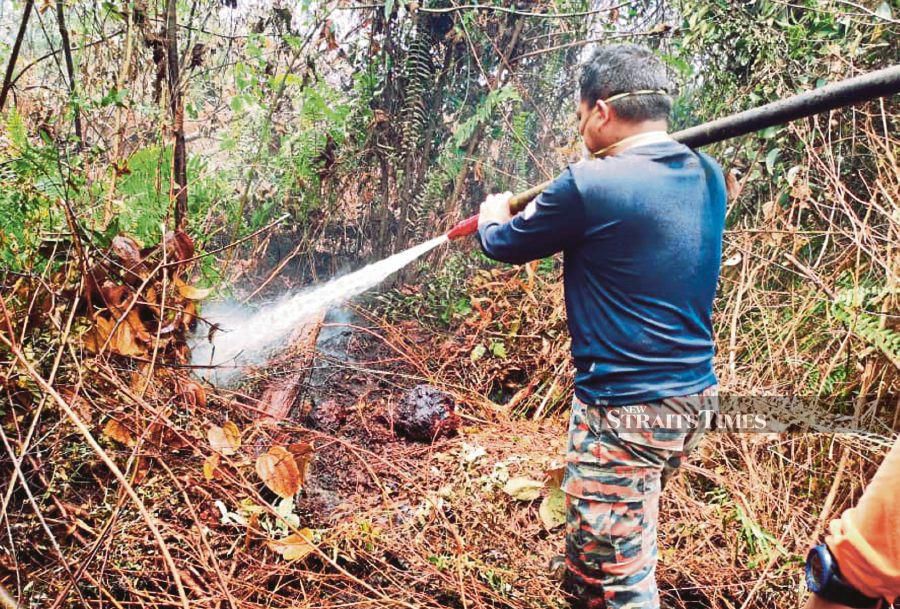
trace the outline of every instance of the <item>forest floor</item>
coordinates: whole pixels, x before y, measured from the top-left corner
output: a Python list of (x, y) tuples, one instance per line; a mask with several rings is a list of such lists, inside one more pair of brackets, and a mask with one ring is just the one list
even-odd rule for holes
[[(245, 568), (233, 568), (222, 585), (251, 606), (299, 606), (565, 607), (563, 594), (548, 568), (549, 559), (563, 550), (563, 527), (542, 512), (548, 496), (558, 492), (551, 480), (564, 459), (566, 411), (537, 421), (459, 404), (463, 423), (457, 434), (427, 443), (409, 442), (394, 432), (396, 408), (408, 390), (422, 380), (419, 369), (385, 335), (400, 331), (408, 342), (430, 351), (447, 348), (412, 321), (389, 328), (340, 315), (338, 324), (325, 320), (311, 354), (308, 341), (259, 373), (245, 389), (261, 397), (254, 405), (268, 415), (254, 419), (233, 409), (227, 416), (257, 436), (257, 443), (243, 448), (257, 454), (271, 443), (311, 445), (313, 454), (292, 517), (311, 534), (321, 552), (300, 549), (301, 559), (288, 563), (251, 540), (258, 532), (248, 525), (244, 552), (236, 549), (242, 524), (209, 505), (215, 495), (236, 497), (226, 481), (203, 502), (211, 536), (232, 540), (231, 557)], [(865, 448), (851, 438), (715, 434), (706, 439), (692, 463), (668, 487), (661, 506), (659, 582), (666, 607), (795, 607), (801, 599), (801, 556), (817, 523), (815, 497), (843, 485), (827, 458), (820, 461), (821, 475), (792, 466), (813, 451), (846, 448), (865, 466)], [(510, 480), (539, 482), (532, 494), (510, 491)], [(231, 403), (255, 407), (246, 394)], [(274, 411), (283, 419), (260, 424)], [(199, 477), (199, 464), (193, 463), (191, 477)]]
[[(40, 461), (25, 463), (47, 491), (39, 498), (52, 503), (42, 522), (24, 510), (12, 523), (16, 538), (38, 540), (13, 563), (0, 555), (0, 579), (9, 589), (24, 590), (33, 607), (198, 607), (208, 608), (353, 607), (541, 608), (566, 606), (564, 596), (547, 563), (564, 548), (558, 475), (565, 449), (567, 410), (526, 416), (488, 400), (466, 382), (472, 369), (484, 363), (470, 360), (470, 326), (440, 332), (412, 318), (386, 321), (364, 308), (336, 311), (301, 331), (287, 350), (248, 376), (238, 389), (205, 389), (181, 376), (170, 378), (178, 393), (168, 399), (151, 386), (144, 397), (165, 407), (98, 412), (82, 401), (73, 403), (121, 467), (162, 533), (162, 543), (153, 539), (143, 516), (105, 467), (78, 439), (64, 418), (51, 429), (58, 439)], [(661, 505), (659, 582), (665, 606), (675, 608), (752, 608), (797, 606), (802, 596), (802, 555), (823, 525), (822, 504), (833, 511), (857, 493), (878, 462), (877, 448), (857, 437), (804, 434), (711, 434), (666, 490)], [(457, 434), (442, 434), (431, 442), (411, 442), (396, 433), (397, 409), (410, 389), (426, 382), (455, 397), (461, 422)], [(45, 533), (49, 529), (70, 559), (64, 563)], [(428, 369), (424, 354), (442, 367), (440, 375)], [(291, 469), (284, 471), (276, 456), (290, 456)], [(100, 377), (112, 372), (96, 363)]]

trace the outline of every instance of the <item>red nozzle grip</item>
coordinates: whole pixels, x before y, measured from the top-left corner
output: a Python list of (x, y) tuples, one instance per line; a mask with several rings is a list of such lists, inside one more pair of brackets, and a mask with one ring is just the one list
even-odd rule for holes
[(474, 234), (478, 231), (478, 215), (474, 215), (460, 222), (456, 225), (447, 233), (447, 237), (451, 240), (453, 240)]

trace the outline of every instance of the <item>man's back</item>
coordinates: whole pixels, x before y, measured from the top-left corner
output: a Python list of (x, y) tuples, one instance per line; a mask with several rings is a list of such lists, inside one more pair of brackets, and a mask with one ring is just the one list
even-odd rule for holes
[(581, 163), (571, 169), (585, 212), (585, 235), (577, 245), (565, 250), (567, 307), (581, 399), (623, 404), (694, 393), (716, 382), (712, 368), (713, 346), (711, 312), (720, 263), (725, 206), (724, 183), (718, 166), (708, 159), (706, 171), (697, 155), (681, 144), (672, 142), (631, 148), (616, 156)]
[(630, 148), (614, 156), (573, 164), (524, 212), (507, 224), (482, 227), (482, 243), (487, 255), (515, 263), (564, 250), (566, 306), (576, 368), (576, 395), (585, 403), (630, 404), (698, 392), (714, 383), (711, 311), (718, 276), (725, 208), (724, 180), (718, 165), (678, 143), (669, 141)]

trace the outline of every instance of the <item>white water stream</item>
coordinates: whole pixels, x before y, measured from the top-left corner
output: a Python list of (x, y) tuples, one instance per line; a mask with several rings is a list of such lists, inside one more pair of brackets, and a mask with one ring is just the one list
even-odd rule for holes
[(347, 300), (375, 286), (392, 274), (448, 240), (447, 235), (443, 235), (364, 267), (351, 273), (295, 294), (288, 294), (270, 305), (254, 310), (232, 302), (218, 302), (204, 306), (202, 316), (207, 321), (218, 326), (212, 337), (212, 342), (208, 341), (209, 326), (202, 322), (192, 345), (192, 365), (210, 367), (198, 369), (198, 374), (217, 385), (227, 385), (239, 379), (245, 367), (263, 363), (277, 350), (284, 347), (293, 330), (317, 313)]

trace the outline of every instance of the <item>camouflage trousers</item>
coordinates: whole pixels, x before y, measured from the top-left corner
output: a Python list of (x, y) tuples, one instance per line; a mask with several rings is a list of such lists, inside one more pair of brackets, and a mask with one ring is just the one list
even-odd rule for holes
[(660, 494), (665, 483), (699, 441), (717, 407), (716, 387), (712, 386), (698, 394), (666, 399), (651, 403), (613, 407), (588, 405), (575, 398), (572, 406), (563, 490), (567, 496), (566, 550), (567, 588), (574, 598), (573, 606), (591, 609), (658, 609), (659, 601), (655, 572), (658, 557), (657, 526)]

